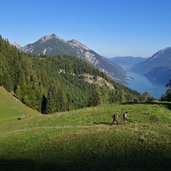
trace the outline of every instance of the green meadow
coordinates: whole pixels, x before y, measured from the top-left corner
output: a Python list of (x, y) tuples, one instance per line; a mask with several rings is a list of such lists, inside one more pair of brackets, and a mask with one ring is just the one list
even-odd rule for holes
[[(0, 87), (0, 170), (75, 170), (83, 171), (90, 170), (103, 170), (107, 171), (120, 170), (171, 170), (171, 103), (161, 103), (157, 102), (152, 104), (112, 104), (104, 105), (67, 112), (43, 115), (34, 110), (27, 107), (10, 94)], [(112, 114), (118, 111), (120, 115), (118, 126), (111, 124), (112, 120)], [(122, 115), (126, 110), (129, 114), (129, 122), (125, 125), (122, 124)], [(25, 116), (19, 120), (20, 116)]]

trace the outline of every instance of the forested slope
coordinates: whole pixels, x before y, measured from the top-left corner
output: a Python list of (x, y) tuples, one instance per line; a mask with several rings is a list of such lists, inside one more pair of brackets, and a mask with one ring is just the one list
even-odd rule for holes
[(47, 57), (41, 56), (37, 56), (29, 55), (19, 51), (14, 47), (12, 46), (6, 41), (0, 38), (0, 85), (4, 87), (9, 91), (12, 91), (17, 98), (30, 107), (35, 109), (43, 113), (52, 113), (56, 112), (76, 109), (89, 106), (94, 106), (100, 104), (106, 103), (126, 101), (130, 101), (136, 98), (140, 98), (139, 94), (125, 87), (115, 83), (104, 74), (99, 71), (89, 64), (82, 60), (74, 57), (66, 56)]

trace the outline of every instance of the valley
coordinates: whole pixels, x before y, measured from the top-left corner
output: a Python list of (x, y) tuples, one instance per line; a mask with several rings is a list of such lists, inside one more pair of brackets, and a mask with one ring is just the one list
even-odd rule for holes
[[(118, 170), (169, 170), (171, 167), (170, 161), (171, 145), (171, 103), (167, 101), (150, 100), (141, 94), (147, 92), (158, 100), (166, 91), (166, 87), (161, 84), (154, 84), (145, 73), (137, 71), (138, 66), (144, 66), (150, 59), (137, 58), (131, 57), (118, 57), (110, 60), (101, 57), (97, 60), (102, 59), (101, 66), (118, 68), (122, 68), (121, 75), (127, 73), (123, 78), (129, 78), (127, 81), (128, 87), (117, 82), (108, 74), (81, 57), (77, 57), (61, 54), (49, 56), (42, 54), (34, 54), (22, 52), (1, 37), (0, 42), (0, 107), (0, 162), (1, 170), (34, 170), (50, 170), (73, 171), (77, 170), (88, 171), (105, 170), (109, 171)], [(65, 42), (54, 35), (49, 35), (40, 39), (41, 45), (49, 40)], [(91, 50), (76, 40), (73, 40), (68, 43), (77, 48), (85, 49), (82, 52)], [(112, 124), (112, 116), (115, 112), (119, 112), (118, 125)], [(128, 111), (129, 117), (128, 122), (124, 125), (122, 114)], [(169, 99), (169, 93), (170, 89), (168, 89), (167, 98)], [(154, 70), (148, 70), (152, 73)]]
[[(127, 56), (123, 57), (105, 58), (95, 52), (82, 43), (74, 39), (67, 41), (60, 38), (54, 34), (44, 36), (35, 42), (22, 47), (15, 43), (14, 46), (18, 48), (21, 51), (32, 54), (39, 55), (55, 56), (56, 55), (69, 55), (77, 57), (82, 59), (86, 61), (94, 66), (106, 74), (112, 79), (117, 82), (128, 86), (128, 87), (137, 91), (140, 93), (148, 92), (152, 96), (155, 98), (160, 99), (163, 94), (165, 93), (166, 89), (165, 85), (167, 84), (170, 78), (170, 48), (166, 48), (159, 51), (154, 54), (150, 57), (146, 58), (138, 57)], [(128, 81), (126, 77), (131, 77), (134, 76), (134, 79)]]
[(109, 61), (116, 63), (122, 67), (127, 73), (128, 81), (127, 80), (128, 87), (137, 91), (141, 93), (148, 92), (149, 94), (155, 98), (160, 99), (162, 95), (164, 95), (167, 89), (166, 85), (169, 81), (171, 77), (170, 70), (170, 57), (171, 53), (170, 52), (170, 48), (166, 48), (157, 52), (151, 57), (147, 58), (137, 57), (127, 56), (129, 57), (120, 57), (108, 58)]
[(171, 0), (149, 0), (87, 0), (83, 1), (79, 0), (31, 0), (27, 1), (19, 0), (1, 0), (0, 5), (0, 19), (1, 23), (0, 32), (0, 171), (171, 171), (171, 28), (171, 9)]

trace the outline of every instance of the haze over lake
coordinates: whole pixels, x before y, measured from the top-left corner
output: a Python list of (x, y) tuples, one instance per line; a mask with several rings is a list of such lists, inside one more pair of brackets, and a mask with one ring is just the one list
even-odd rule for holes
[(137, 74), (132, 72), (128, 72), (127, 75), (127, 76), (133, 78), (128, 80), (128, 87), (141, 93), (147, 92), (151, 95), (156, 98), (160, 98), (165, 92), (166, 91), (166, 87), (162, 85), (156, 85), (150, 82), (145, 76)]

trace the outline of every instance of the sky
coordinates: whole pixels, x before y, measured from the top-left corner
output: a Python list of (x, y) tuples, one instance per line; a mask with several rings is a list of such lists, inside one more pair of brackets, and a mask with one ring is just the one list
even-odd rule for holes
[(102, 55), (107, 57), (122, 56), (136, 56), (149, 57), (154, 53), (163, 48), (170, 47), (171, 45), (171, 0), (0, 0), (0, 33), (4, 38), (8, 39), (11, 43), (16, 42), (22, 46), (34, 42), (43, 36), (54, 33), (59, 37), (65, 40), (76, 39), (87, 45), (90, 48)]

